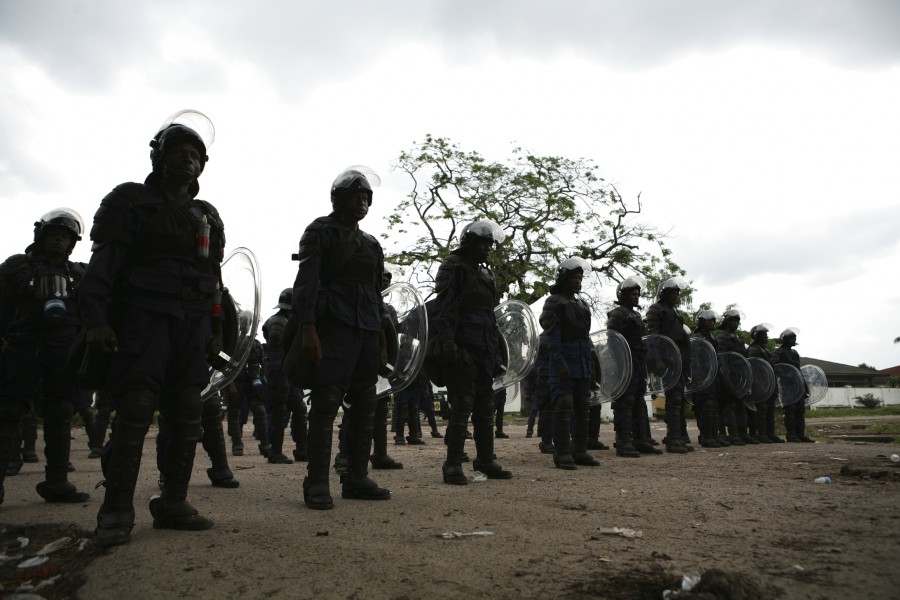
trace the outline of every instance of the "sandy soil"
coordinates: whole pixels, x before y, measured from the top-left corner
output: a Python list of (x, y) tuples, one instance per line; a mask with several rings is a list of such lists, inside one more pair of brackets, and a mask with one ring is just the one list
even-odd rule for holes
[[(64, 561), (55, 572), (83, 569), (83, 586), (75, 573), (40, 592), (47, 598), (119, 599), (124, 598), (462, 598), (477, 594), (489, 598), (662, 598), (662, 590), (678, 586), (685, 571), (706, 574), (707, 587), (727, 590), (681, 597), (704, 598), (897, 598), (900, 580), (896, 557), (900, 554), (900, 469), (885, 457), (900, 450), (896, 445), (831, 443), (752, 446), (632, 459), (616, 458), (611, 450), (595, 452), (603, 466), (568, 472), (555, 469), (549, 456), (539, 454), (536, 439), (526, 439), (523, 422), (506, 428), (512, 438), (495, 444), (500, 462), (514, 473), (513, 480), (476, 482), (459, 487), (441, 484), (440, 466), (445, 448), (440, 440), (428, 438), (425, 446), (390, 446), (389, 452), (406, 466), (401, 470), (372, 472), (377, 481), (394, 492), (387, 502), (341, 500), (336, 476), (331, 480), (336, 509), (322, 512), (304, 509), (300, 490), (306, 464), (270, 465), (254, 452), (231, 461), (241, 488), (221, 489), (208, 485), (205, 455), (198, 456), (191, 499), (217, 526), (199, 533), (152, 530), (147, 502), (157, 490), (151, 439), (147, 445), (136, 499), (137, 521), (131, 544), (102, 553), (84, 548), (81, 565)], [(73, 442), (74, 482), (93, 496), (85, 505), (47, 505), (33, 492), (43, 466), (31, 464), (6, 482), (6, 501), (0, 508), (5, 544), (28, 530), (42, 544), (78, 529), (92, 530), (102, 490), (92, 490), (101, 477), (99, 461), (89, 460), (82, 430)], [(603, 532), (616, 526), (641, 532), (635, 540)], [(491, 535), (444, 539), (444, 532), (492, 531)], [(10, 574), (11, 562), (4, 570), (4, 589), (11, 592), (11, 577), (23, 582), (25, 574)], [(601, 439), (612, 445), (612, 427), (605, 424)], [(41, 533), (37, 523), (68, 526)], [(53, 571), (45, 566), (44, 573), (22, 571), (37, 580)], [(831, 485), (814, 484), (815, 477), (831, 476)], [(663, 439), (662, 425), (655, 423), (655, 438)]]

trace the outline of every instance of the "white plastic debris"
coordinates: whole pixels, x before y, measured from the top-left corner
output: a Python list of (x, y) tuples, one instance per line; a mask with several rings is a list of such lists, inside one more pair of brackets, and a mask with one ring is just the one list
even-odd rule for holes
[(47, 545), (35, 553), (38, 555), (48, 555), (54, 552), (63, 548), (71, 543), (72, 539), (71, 537), (64, 537), (47, 544)]
[(472, 481), (479, 482), (486, 481), (488, 478), (486, 474), (482, 472), (478, 471), (475, 471), (473, 477), (472, 476)]
[(17, 568), (22, 569), (30, 568), (38, 566), (48, 561), (49, 557), (45, 555), (39, 555), (26, 560), (17, 565)]
[(642, 538), (642, 531), (624, 528), (613, 527), (611, 528), (601, 528), (600, 533), (604, 535), (615, 535), (629, 539)]
[(475, 531), (466, 533), (451, 531), (443, 533), (439, 536), (445, 539), (450, 539), (466, 537), (485, 537), (490, 536), (495, 534), (489, 531)]

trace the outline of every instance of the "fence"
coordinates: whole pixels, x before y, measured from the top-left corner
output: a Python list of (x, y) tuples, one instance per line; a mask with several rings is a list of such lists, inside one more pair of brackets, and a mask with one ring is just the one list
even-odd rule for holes
[(894, 405), (900, 405), (900, 388), (885, 388), (881, 387), (861, 388), (847, 386), (843, 387), (829, 387), (824, 398), (812, 407), (815, 409), (826, 408), (845, 408), (849, 407), (856, 408), (860, 407), (853, 398), (859, 396), (863, 396), (870, 393), (877, 399), (881, 400), (883, 406)]

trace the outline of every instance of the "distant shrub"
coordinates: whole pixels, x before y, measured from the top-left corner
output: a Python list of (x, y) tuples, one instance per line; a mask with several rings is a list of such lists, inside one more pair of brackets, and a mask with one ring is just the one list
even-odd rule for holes
[(861, 396), (857, 396), (853, 398), (857, 404), (865, 408), (869, 409), (873, 409), (879, 407), (882, 403), (882, 401), (874, 397), (873, 393), (867, 393)]

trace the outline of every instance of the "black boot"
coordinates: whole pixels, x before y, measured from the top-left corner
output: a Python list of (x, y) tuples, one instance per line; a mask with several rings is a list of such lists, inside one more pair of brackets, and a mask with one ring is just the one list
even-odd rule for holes
[(539, 412), (538, 427), (538, 435), (541, 439), (538, 445), (541, 453), (548, 454), (554, 454), (555, 450), (553, 442), (553, 414), (551, 406), (546, 406)]
[(572, 395), (566, 395), (555, 398), (553, 416), (554, 445), (555, 449), (553, 457), (554, 464), (558, 469), (573, 470), (577, 468), (572, 455), (571, 446), (572, 409), (574, 400)]
[(632, 394), (627, 393), (613, 402), (614, 414), (615, 440), (616, 455), (629, 458), (640, 458), (641, 454), (634, 448), (634, 428), (633, 423), (634, 405), (633, 407), (634, 398)]
[(105, 477), (105, 494), (103, 503), (98, 511), (95, 543), (102, 548), (128, 543), (135, 518), (133, 498), (140, 467), (144, 438), (150, 426), (156, 405), (156, 395), (148, 391), (131, 391), (118, 398), (115, 423), (101, 463)]
[(538, 412), (536, 410), (532, 409), (529, 414), (527, 425), (526, 434), (526, 438), (532, 438), (534, 433), (534, 429), (537, 417)]
[(239, 487), (239, 483), (235, 478), (228, 464), (224, 432), (222, 424), (222, 415), (221, 406), (217, 395), (213, 395), (203, 403), (203, 407), (201, 424), (202, 428), (202, 436), (201, 440), (202, 446), (210, 458), (212, 465), (206, 472), (214, 487), (233, 488)]
[(238, 411), (229, 406), (227, 412), (227, 417), (228, 435), (231, 439), (232, 443), (232, 456), (243, 456), (244, 446), (242, 440), (242, 424), (240, 423)]
[(150, 511), (153, 517), (153, 528), (158, 529), (171, 529), (189, 531), (197, 531), (209, 529), (213, 526), (213, 522), (199, 514), (198, 510), (186, 499), (196, 452), (196, 448), (201, 436), (201, 421), (203, 406), (200, 396), (200, 390), (196, 388), (187, 388), (177, 393), (170, 398), (166, 416), (171, 435), (161, 450), (160, 458), (161, 470), (165, 480), (165, 488), (161, 497), (150, 501)]
[(308, 419), (307, 414), (297, 415), (295, 410), (292, 414), (292, 435), (295, 446), (293, 453), (293, 457), (295, 461), (302, 462), (306, 461), (308, 456)]
[(506, 470), (496, 461), (494, 451), (494, 424), (493, 397), (482, 399), (481, 403), (476, 404), (473, 425), (474, 437), (476, 448), (476, 458), (473, 462), (473, 469), (483, 473), (490, 479), (512, 479), (512, 473)]
[[(372, 440), (375, 413), (378, 402), (374, 385), (356, 394), (350, 398), (351, 409), (350, 413), (349, 426), (353, 440), (351, 459), (350, 472), (341, 477), (342, 489), (342, 498), (348, 499), (371, 500), (386, 500), (390, 498), (390, 491), (379, 487), (368, 475), (368, 469)], [(386, 421), (383, 425), (386, 439)], [(386, 419), (386, 403), (384, 418)]]
[(25, 408), (21, 403), (13, 401), (0, 403), (0, 505), (4, 499), (4, 490), (3, 483), (7, 473), (7, 468), (14, 455), (19, 459), (19, 448), (20, 422)]
[(48, 502), (67, 503), (80, 503), (86, 501), (89, 497), (88, 493), (78, 491), (74, 485), (67, 480), (68, 469), (71, 440), (71, 422), (73, 414), (73, 406), (71, 402), (61, 401), (45, 402), (43, 409), (43, 421), (45, 448), (45, 454), (47, 462), (45, 469), (45, 481), (37, 484), (36, 489), (37, 493)]
[(395, 413), (396, 411), (394, 427), (394, 445), (406, 445), (407, 442), (404, 433), (405, 428), (409, 419), (409, 408), (406, 401), (397, 403)]
[(786, 441), (792, 443), (800, 443), (801, 441), (798, 435), (796, 425), (796, 415), (797, 405), (795, 404), (784, 407), (784, 423), (786, 431)]
[(447, 449), (446, 459), (442, 468), (444, 483), (454, 485), (465, 485), (469, 482), (461, 466), (463, 461), (466, 432), (470, 413), (461, 411), (471, 407), (473, 399), (467, 397), (460, 399), (454, 399), (451, 403), (452, 410), (446, 431), (445, 442)]
[(269, 435), (268, 416), (264, 406), (261, 402), (252, 405), (251, 410), (253, 414), (254, 434), (259, 443), (258, 446), (260, 454), (267, 459), (271, 452), (271, 447)]
[(572, 457), (576, 465), (585, 466), (599, 466), (601, 463), (587, 452), (590, 407), (587, 398), (575, 399), (575, 410), (573, 411), (574, 423), (574, 435)]
[(800, 441), (804, 443), (814, 443), (816, 441), (806, 435), (805, 424), (805, 415), (806, 407), (803, 400), (801, 400), (797, 407), (797, 410), (795, 414), (795, 428), (796, 434)]
[(9, 441), (11, 450), (6, 463), (6, 467), (3, 471), (4, 476), (14, 476), (18, 474), (24, 465), (24, 459), (22, 449), (22, 426), (19, 424), (14, 427), (12, 433), (12, 439)]
[(371, 464), (373, 469), (402, 469), (403, 465), (388, 455), (387, 448), (387, 416), (389, 405), (389, 397), (385, 397), (377, 400), (377, 404), (373, 422), (373, 452), (370, 458)]
[(312, 389), (311, 394), (311, 408), (308, 415), (309, 426), (308, 433), (308, 454), (307, 475), (303, 482), (303, 496), (305, 505), (310, 509), (321, 510), (328, 510), (334, 507), (329, 485), (329, 474), (331, 457), (332, 437), (335, 417), (343, 399), (343, 392), (335, 386)]
[(283, 451), (284, 433), (285, 428), (284, 425), (287, 414), (286, 398), (281, 398), (274, 402), (272, 414), (272, 425), (268, 435), (270, 446), (270, 451), (267, 457), (270, 464), (293, 464), (293, 460), (284, 455)]
[(682, 412), (681, 399), (676, 391), (672, 389), (666, 395), (665, 409), (666, 427), (666, 437), (665, 441), (666, 451), (670, 453), (685, 454), (689, 452), (681, 438), (681, 426)]
[(643, 454), (663, 454), (663, 450), (657, 448), (655, 444), (651, 443), (651, 439), (649, 435), (650, 428), (648, 415), (645, 403), (642, 398), (638, 398), (635, 403), (634, 408), (634, 449)]
[(22, 417), (21, 435), (22, 443), (21, 458), (24, 463), (38, 463), (39, 459), (37, 454), (36, 447), (38, 420), (36, 412), (31, 410)]

